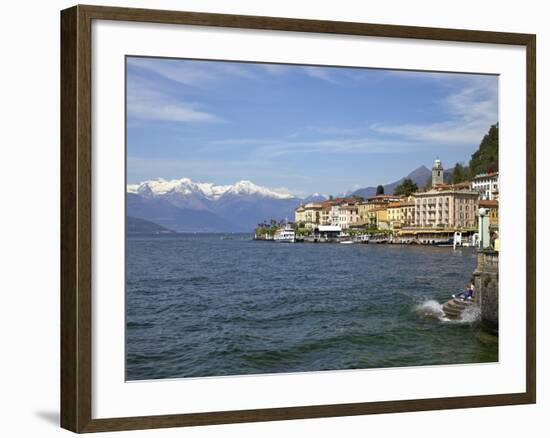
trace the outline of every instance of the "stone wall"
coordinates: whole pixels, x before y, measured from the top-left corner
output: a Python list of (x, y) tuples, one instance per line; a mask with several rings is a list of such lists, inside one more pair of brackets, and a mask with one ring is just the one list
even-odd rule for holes
[(481, 317), (484, 324), (493, 330), (498, 331), (499, 311), (499, 291), (498, 268), (498, 252), (491, 250), (479, 250), (477, 257), (477, 266), (474, 272), (474, 283), (477, 296), (477, 300), (481, 307)]

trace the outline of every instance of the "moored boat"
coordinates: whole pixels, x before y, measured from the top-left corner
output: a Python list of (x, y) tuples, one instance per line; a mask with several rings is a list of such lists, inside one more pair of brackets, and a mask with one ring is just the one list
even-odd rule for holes
[(294, 230), (290, 224), (288, 224), (283, 227), (278, 229), (275, 233), (273, 239), (274, 241), (279, 242), (294, 243), (296, 240), (296, 235)]

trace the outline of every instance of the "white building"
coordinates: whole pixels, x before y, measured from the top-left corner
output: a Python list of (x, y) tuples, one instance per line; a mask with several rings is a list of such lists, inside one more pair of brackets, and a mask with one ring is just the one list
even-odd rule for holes
[(494, 173), (480, 174), (475, 176), (472, 180), (472, 189), (480, 193), (480, 198), (484, 200), (494, 200), (494, 194), (498, 193), (499, 189), (498, 180), (499, 176), (498, 172), (492, 172)]
[(329, 218), (330, 218), (330, 225), (335, 226), (340, 226), (340, 205), (336, 204), (331, 206)]
[(421, 227), (452, 228), (470, 228), (475, 227), (477, 218), (476, 217), (479, 193), (475, 191), (461, 188), (456, 186), (444, 186), (424, 192), (415, 193), (415, 225)]
[(359, 223), (359, 217), (358, 204), (351, 205), (344, 205), (339, 207), (339, 226), (343, 229), (347, 229), (350, 227)]

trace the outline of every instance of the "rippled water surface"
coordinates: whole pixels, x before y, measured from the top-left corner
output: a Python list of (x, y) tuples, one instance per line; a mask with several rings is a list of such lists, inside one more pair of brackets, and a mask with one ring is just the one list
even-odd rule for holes
[(179, 234), (162, 236), (130, 236), (127, 241), (127, 380), (388, 367), (487, 362), (498, 361), (498, 340), (482, 332), (473, 314), (459, 322), (447, 321), (441, 317), (439, 304), (464, 287), (470, 278), (476, 263), (474, 250), (415, 246), (314, 244), (290, 244), (254, 241), (248, 235), (235, 235), (225, 238), (220, 235)]

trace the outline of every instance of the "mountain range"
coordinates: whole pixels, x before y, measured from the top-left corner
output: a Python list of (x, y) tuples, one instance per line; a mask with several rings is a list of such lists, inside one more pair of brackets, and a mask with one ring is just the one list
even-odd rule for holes
[[(432, 172), (426, 166), (422, 165), (411, 172), (407, 175), (396, 181), (385, 185), (383, 185), (385, 194), (393, 194), (396, 187), (409, 177), (419, 188), (426, 186), (427, 181), (431, 178)], [(376, 191), (377, 187), (369, 187), (361, 188), (351, 193), (351, 196), (360, 196), (366, 198), (376, 195)], [(452, 169), (446, 169), (444, 172), (444, 180), (447, 181), (452, 173)]]
[[(217, 185), (210, 183), (192, 181), (188, 178), (169, 180), (158, 179), (127, 185), (126, 204), (126, 212), (127, 216), (152, 222), (168, 229), (180, 232), (249, 232), (255, 228), (258, 223), (271, 219), (294, 219), (294, 209), (302, 203), (324, 201), (328, 196), (316, 193), (304, 198), (297, 197), (284, 189), (276, 189), (259, 186), (250, 181), (240, 181), (232, 185)], [(407, 178), (411, 179), (420, 187), (424, 187), (432, 172), (425, 166), (421, 166), (399, 180), (385, 185), (384, 190), (386, 194), (391, 194), (397, 185)], [(365, 187), (352, 192), (352, 196), (370, 197), (376, 195), (376, 187)]]
[(137, 218), (130, 216), (126, 216), (126, 230), (128, 234), (161, 234), (172, 233), (175, 232), (153, 222), (142, 219)]
[(240, 181), (232, 185), (216, 185), (209, 183), (194, 182), (188, 178), (168, 181), (163, 179), (151, 180), (127, 186), (127, 215), (147, 220), (179, 232), (248, 232), (254, 229), (259, 222), (270, 218), (293, 219), (294, 209), (302, 203), (311, 200), (297, 197), (281, 189), (272, 189), (260, 186), (248, 181)]

